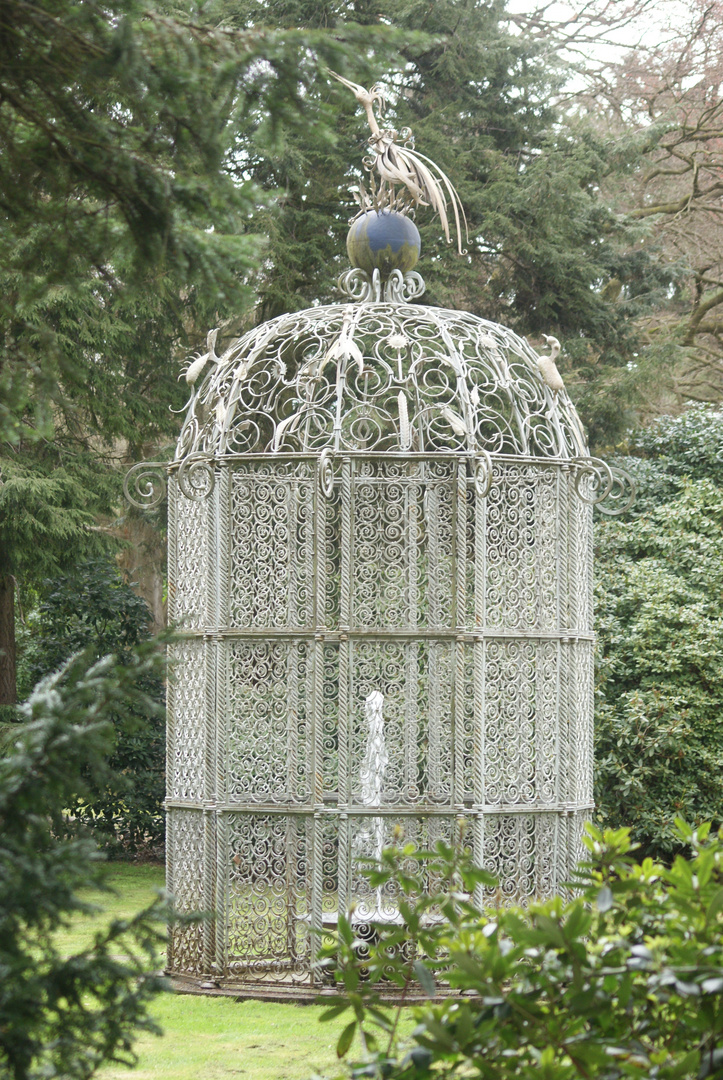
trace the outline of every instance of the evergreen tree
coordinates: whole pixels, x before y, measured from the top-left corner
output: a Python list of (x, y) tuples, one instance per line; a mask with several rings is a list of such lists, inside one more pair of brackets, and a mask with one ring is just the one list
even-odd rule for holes
[(149, 1004), (163, 985), (155, 972), (163, 942), (158, 924), (168, 915), (160, 901), (129, 919), (115, 919), (84, 947), (67, 956), (59, 947), (55, 933), (75, 916), (97, 910), (83, 895), (84, 890), (104, 888), (103, 864), (93, 843), (65, 811), (83, 792), (90, 776), (99, 785), (107, 771), (107, 755), (114, 741), (111, 716), (125, 709), (143, 711), (157, 707), (142, 690), (143, 681), (162, 676), (162, 661), (155, 644), (139, 648), (126, 666), (116, 666), (108, 657), (90, 668), (77, 656), (65, 669), (44, 681), (20, 710), (23, 724), (13, 726), (12, 746), (0, 761), (0, 1074), (9, 1080), (62, 1076), (66, 1080), (89, 1080), (105, 1061), (134, 1064), (133, 1041), (138, 1030), (159, 1030), (148, 1014)]
[[(23, 629), (18, 679), (20, 698), (28, 697), (37, 683), (62, 668), (74, 654), (82, 652), (86, 661), (97, 661), (111, 653), (123, 668), (134, 665), (136, 647), (149, 640), (151, 615), (148, 606), (108, 558), (77, 562), (69, 573), (44, 581), (37, 604)], [(152, 700), (152, 708), (131, 705), (108, 714), (114, 730), (106, 768), (100, 778), (86, 771), (84, 789), (65, 804), (75, 821), (91, 828), (104, 847), (130, 852), (163, 843), (165, 776), (164, 688), (161, 678), (145, 675), (137, 681), (140, 705)]]
[[(503, 0), (438, 0), (434, 5), (413, 0), (316, 4), (302, 0), (282, 0), (271, 5), (250, 0), (224, 0), (223, 14), (244, 25), (318, 26), (321, 21), (339, 31), (352, 19), (362, 24), (387, 24), (402, 34), (401, 63), (394, 66), (381, 50), (363, 55), (353, 78), (358, 82), (382, 80), (389, 91), (388, 123), (397, 128), (411, 127), (419, 149), (445, 170), (459, 192), (470, 223), (470, 237), (465, 257), (444, 242), (440, 227), (422, 207), (418, 215), (427, 293), (422, 303), (463, 308), (527, 334), (555, 333), (566, 345), (561, 366), (570, 391), (581, 403), (594, 443), (609, 439), (626, 421), (620, 394), (609, 387), (611, 367), (626, 374), (640, 347), (634, 320), (668, 288), (671, 274), (658, 266), (656, 253), (600, 199), (599, 186), (610, 170), (626, 171), (641, 149), (633, 138), (611, 143), (553, 108), (567, 72), (536, 42), (513, 30)], [(346, 264), (344, 241), (353, 205), (346, 192), (361, 176), (359, 165), (366, 143), (366, 124), (351, 94), (336, 84), (319, 82), (309, 97), (308, 116), (319, 121), (334, 110), (336, 142), (318, 139), (314, 122), (299, 136), (288, 134), (279, 150), (267, 149), (263, 122), (256, 127), (248, 174), (284, 191), (279, 206), (268, 212), (269, 250), (257, 282), (259, 319), (335, 297), (334, 280)]]
[(20, 448), (3, 461), (3, 473), (0, 484), (0, 706), (11, 705), (16, 701), (15, 590), (17, 578), (36, 579), (70, 565), (80, 556), (99, 551), (103, 545), (102, 535), (95, 527), (95, 514), (100, 507), (110, 511), (109, 496), (115, 489), (98, 477), (96, 461), (85, 451), (60, 455), (56, 446), (44, 443), (34, 447), (31, 454), (21, 452)]
[[(0, 438), (20, 439), (24, 426), (23, 407), (30, 407), (35, 424), (52, 428), (51, 403), (61, 396), (65, 379), (88, 382), (82, 356), (89, 347), (102, 356), (94, 322), (109, 293), (146, 299), (153, 293), (180, 309), (189, 299), (202, 298), (208, 312), (244, 298), (244, 277), (257, 265), (262, 237), (249, 222), (264, 196), (244, 169), (245, 135), (239, 139), (239, 117), (253, 117), (262, 108), (274, 126), (300, 123), (307, 85), (315, 75), (317, 56), (344, 65), (348, 47), (338, 34), (220, 29), (198, 21), (203, 4), (181, 2), (174, 14), (151, 0), (35, 0), (6, 0), (0, 35), (0, 139), (4, 148), (0, 174), (0, 265), (3, 269), (0, 294), (0, 332), (2, 336)], [(62, 311), (72, 311), (73, 325), (62, 324)], [(68, 355), (68, 332), (76, 347), (76, 356)]]
[(340, 34), (222, 29), (200, 23), (196, 3), (182, 4), (175, 13), (151, 0), (84, 0), (9, 1), (3, 7), (0, 35), (0, 267), (0, 438), (6, 442), (0, 460), (0, 705), (15, 702), (14, 592), (17, 579), (48, 576), (98, 547), (97, 514), (110, 514), (118, 483), (107, 470), (175, 427), (166, 407), (182, 403), (173, 354), (187, 349), (195, 324), (207, 327), (242, 308), (248, 297), (247, 279), (260, 258), (263, 237), (250, 222), (265, 196), (244, 170), (249, 136), (239, 129), (239, 118), (264, 112), (275, 125), (299, 126), (308, 84), (320, 57), (343, 67), (349, 46)]

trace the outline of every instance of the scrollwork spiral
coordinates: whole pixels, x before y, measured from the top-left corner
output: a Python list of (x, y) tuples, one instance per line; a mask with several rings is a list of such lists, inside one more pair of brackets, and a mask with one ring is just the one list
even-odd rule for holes
[(166, 478), (165, 471), (167, 466), (161, 462), (141, 462), (130, 469), (125, 476), (123, 486), (124, 495), (127, 501), (136, 508), (145, 509), (153, 508), (162, 502), (166, 495)]
[(426, 288), (423, 276), (416, 271), (411, 271), (404, 274), (399, 270), (394, 270), (385, 284), (383, 296), (385, 302), (396, 303), (408, 303), (422, 296)]
[(343, 294), (358, 302), (371, 301), (373, 294), (371, 277), (363, 270), (359, 268), (354, 268), (347, 271), (338, 278), (338, 287)]
[(619, 516), (628, 510), (633, 504), (636, 494), (635, 482), (626, 472), (599, 459), (578, 457), (572, 460), (576, 467), (574, 485), (576, 493), (582, 501), (597, 507), (606, 516)]
[(215, 478), (212, 462), (204, 455), (193, 455), (186, 458), (181, 464), (178, 471), (178, 484), (181, 491), (186, 498), (194, 500), (206, 498), (211, 494), (215, 485)]

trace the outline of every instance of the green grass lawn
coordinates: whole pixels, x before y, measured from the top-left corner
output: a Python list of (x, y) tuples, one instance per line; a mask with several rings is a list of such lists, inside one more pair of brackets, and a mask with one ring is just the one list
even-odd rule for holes
[(314, 1072), (332, 1076), (339, 1073), (334, 1047), (344, 1021), (320, 1025), (317, 1020), (321, 1007), (168, 994), (164, 994), (154, 1006), (153, 1015), (165, 1032), (162, 1038), (144, 1035), (138, 1041), (139, 1065), (131, 1074), (121, 1066), (106, 1066), (98, 1075), (105, 1080), (217, 1080), (228, 1077), (241, 1077), (250, 1080), (307, 1080)]
[[(108, 1065), (97, 1075), (104, 1080), (214, 1080), (230, 1076), (256, 1080), (308, 1080), (315, 1073), (333, 1077), (343, 1073), (335, 1054), (336, 1040), (350, 1017), (343, 1017), (326, 1024), (319, 1024), (317, 1019), (324, 1006), (286, 1004), (173, 994), (160, 994), (151, 1011), (164, 1032), (161, 1037), (143, 1034), (136, 1043), (140, 1063), (132, 1073), (125, 1067)], [(60, 947), (69, 954), (87, 946), (93, 934), (108, 918), (128, 916), (153, 900), (156, 890), (164, 886), (163, 866), (118, 864), (109, 867), (108, 882), (115, 892), (86, 894), (86, 898), (103, 906), (103, 913), (94, 917), (78, 917), (59, 936)]]

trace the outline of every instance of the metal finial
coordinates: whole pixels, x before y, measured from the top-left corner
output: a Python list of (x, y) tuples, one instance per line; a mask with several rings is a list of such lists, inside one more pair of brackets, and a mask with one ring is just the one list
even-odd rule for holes
[[(411, 148), (412, 133), (407, 127), (398, 132), (390, 127), (380, 127), (374, 109), (376, 105), (382, 118), (386, 102), (381, 86), (375, 84), (369, 91), (330, 70), (329, 74), (353, 92), (357, 100), (364, 107), (371, 132), (369, 139), (371, 155), (364, 160), (364, 165), (371, 178), (370, 192), (361, 183), (357, 197), (361, 214), (370, 211), (394, 210), (402, 214), (407, 214), (418, 206), (429, 206), (440, 219), (447, 241), (451, 241), (448, 214), (448, 198), (454, 219), (459, 254), (463, 254), (462, 239), (462, 226), (467, 242), (469, 238), (467, 223), (460, 197), (446, 174), (430, 159)], [(375, 171), (380, 180), (378, 186), (374, 176)]]

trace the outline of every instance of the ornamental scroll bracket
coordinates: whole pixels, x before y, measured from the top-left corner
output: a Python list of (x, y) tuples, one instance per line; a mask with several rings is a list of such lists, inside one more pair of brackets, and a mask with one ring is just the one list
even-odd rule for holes
[(319, 484), (324, 495), (327, 499), (332, 497), (334, 486), (334, 469), (331, 451), (326, 447), (320, 454), (318, 462), (318, 468)]
[(167, 488), (166, 477), (167, 464), (162, 462), (141, 462), (132, 467), (127, 473), (124, 479), (123, 486), (124, 496), (129, 504), (140, 509), (150, 509), (160, 504), (165, 497)]
[[(139, 509), (152, 509), (161, 503), (166, 496), (168, 463), (162, 462), (141, 462), (132, 467), (125, 476), (123, 486), (124, 496), (129, 504)], [(215, 479), (212, 461), (207, 455), (196, 454), (188, 456), (179, 466), (177, 477), (180, 490), (185, 497), (194, 500), (198, 500), (208, 497), (214, 489)]]
[(205, 454), (191, 454), (184, 459), (179, 467), (177, 477), (179, 488), (185, 497), (192, 500), (200, 500), (210, 496), (215, 486), (215, 477), (212, 458)]
[(360, 268), (354, 268), (347, 271), (338, 278), (338, 286), (340, 291), (353, 300), (362, 303), (376, 302), (397, 303), (409, 303), (420, 297), (426, 289), (425, 281), (417, 271), (411, 271), (404, 274), (398, 269), (393, 270), (387, 279), (382, 280), (379, 270), (375, 268), (372, 274)]
[(494, 478), (493, 462), (490, 454), (484, 450), (478, 450), (474, 456), (470, 460), (470, 464), (474, 483), (475, 491), (478, 497), (482, 499), (486, 498), (492, 486)]
[(591, 457), (578, 457), (571, 460), (571, 464), (574, 470), (574, 485), (577, 496), (584, 502), (597, 507), (606, 516), (618, 516), (624, 513), (633, 505), (636, 495), (636, 486), (632, 477), (626, 472), (599, 459)]

